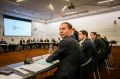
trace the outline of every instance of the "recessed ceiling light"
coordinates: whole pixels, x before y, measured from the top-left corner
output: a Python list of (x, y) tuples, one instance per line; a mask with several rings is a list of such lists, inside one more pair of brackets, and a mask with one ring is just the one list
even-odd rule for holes
[(79, 12), (72, 11), (74, 12), (70, 12), (64, 14), (68, 15), (77, 13)]
[(54, 8), (52, 4), (50, 3), (49, 7), (53, 10), (54, 10)]
[(67, 7), (66, 4), (62, 9), (61, 11), (63, 12)]
[(21, 2), (25, 0), (23, 0), (16, 0), (16, 2)]
[(111, 2), (115, 1), (113, 0), (103, 0), (105, 1), (96, 2), (99, 4)]
[(69, 1), (71, 0), (67, 0), (65, 1)]

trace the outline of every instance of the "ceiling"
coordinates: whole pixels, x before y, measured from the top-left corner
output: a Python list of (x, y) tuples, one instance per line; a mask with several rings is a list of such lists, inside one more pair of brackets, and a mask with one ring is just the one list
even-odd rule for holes
[[(80, 16), (84, 16), (88, 15), (93, 14), (104, 12), (116, 10), (119, 10), (120, 8), (120, 0), (112, 0), (109, 2), (98, 4), (98, 2), (103, 1), (105, 0), (67, 0), (69, 1), (65, 0), (25, 0), (18, 3), (17, 4), (16, 0), (0, 0), (0, 13), (3, 14), (10, 15), (18, 17), (22, 17), (28, 19), (44, 22), (50, 22), (58, 20), (72, 18)], [(74, 7), (75, 5), (75, 9), (70, 9), (67, 7), (70, 7), (71, 3), (72, 3)], [(54, 8), (54, 9), (53, 11), (50, 7), (50, 2)], [(61, 11), (66, 4), (67, 8), (63, 11)], [(70, 12), (77, 12), (75, 13), (70, 14)], [(68, 12), (69, 14), (67, 14)]]

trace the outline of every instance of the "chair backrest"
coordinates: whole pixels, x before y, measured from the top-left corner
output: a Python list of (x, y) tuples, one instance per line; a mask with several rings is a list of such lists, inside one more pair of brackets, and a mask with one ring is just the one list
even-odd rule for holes
[(112, 43), (108, 48), (108, 54), (112, 53), (111, 52), (112, 46)]
[(90, 59), (85, 62), (85, 63), (81, 65), (80, 72), (80, 78), (83, 79), (89, 79), (87, 78), (85, 77), (88, 76), (89, 76), (91, 72), (92, 73), (96, 71), (95, 65), (95, 61), (91, 58)]

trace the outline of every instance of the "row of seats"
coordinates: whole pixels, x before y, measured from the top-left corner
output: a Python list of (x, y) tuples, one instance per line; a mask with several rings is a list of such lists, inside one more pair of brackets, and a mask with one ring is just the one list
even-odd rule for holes
[[(108, 48), (108, 49), (107, 53), (101, 52), (103, 53), (98, 53), (96, 58), (96, 62), (92, 61), (92, 59), (90, 59), (83, 64), (81, 66), (81, 70), (80, 74), (82, 78), (80, 79), (85, 79), (87, 78), (83, 76), (86, 76), (88, 73), (91, 77), (91, 73), (93, 75), (94, 79), (101, 79), (100, 73), (99, 70), (103, 69), (103, 65), (107, 70), (109, 75), (110, 73), (110, 69), (114, 69), (111, 67), (113, 67), (112, 63), (113, 65), (112, 52), (111, 54), (112, 44), (110, 44)], [(102, 64), (101, 62), (102, 60)]]

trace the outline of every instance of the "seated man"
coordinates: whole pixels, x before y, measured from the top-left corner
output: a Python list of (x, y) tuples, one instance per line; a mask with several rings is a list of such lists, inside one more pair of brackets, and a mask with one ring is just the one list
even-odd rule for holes
[(88, 40), (88, 32), (84, 30), (81, 30), (79, 33), (80, 45), (83, 53), (85, 57), (86, 62), (88, 62), (90, 59), (90, 62), (85, 66), (84, 67), (81, 71), (82, 74), (80, 75), (82, 76), (81, 79), (89, 79), (89, 74), (95, 70), (95, 62), (97, 51), (95, 47), (95, 46), (89, 38)]
[(0, 44), (5, 44), (0, 46), (4, 49), (5, 53), (7, 50), (7, 43), (4, 39), (3, 41), (3, 38), (1, 38)]
[(58, 47), (58, 48), (51, 56), (50, 55), (46, 61), (48, 62), (52, 62), (56, 60), (59, 60), (58, 68), (53, 77), (51, 78), (46, 78), (49, 79), (79, 79), (80, 73), (80, 68), (81, 64), (83, 61), (83, 55), (80, 48), (79, 44), (76, 39), (72, 36), (72, 26), (71, 24), (67, 22), (63, 22), (60, 26), (59, 30), (60, 32), (60, 37), (63, 39), (59, 42)]
[(99, 67), (103, 64), (106, 57), (105, 52), (106, 54), (106, 49), (107, 49), (105, 44), (104, 41), (97, 37), (97, 33), (96, 32), (92, 32), (91, 31), (90, 36), (97, 50), (97, 54), (96, 61), (98, 67)]
[(17, 47), (17, 45), (13, 38), (12, 38), (10, 43), (9, 44), (8, 48), (10, 52), (11, 51), (15, 51)]
[(20, 47), (21, 45), (23, 49), (24, 51), (24, 49), (26, 45), (25, 46), (25, 41), (22, 37), (20, 41)]

